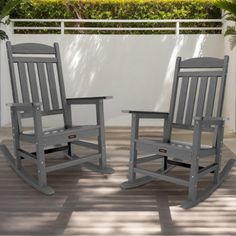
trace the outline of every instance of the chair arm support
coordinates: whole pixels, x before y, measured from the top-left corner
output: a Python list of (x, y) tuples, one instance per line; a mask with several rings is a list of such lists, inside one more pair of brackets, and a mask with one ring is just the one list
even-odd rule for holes
[(21, 121), (20, 123), (21, 115), (18, 113), (25, 113), (30, 114), (34, 121), (33, 124), (36, 138), (41, 135), (42, 135), (43, 130), (42, 126), (42, 122), (41, 107), (42, 103), (38, 102), (34, 103), (16, 103), (8, 104), (6, 105), (10, 106), (12, 115), (11, 114), (12, 122), (12, 126), (19, 132), (21, 128)]
[[(202, 132), (206, 131), (207, 132), (214, 132), (215, 134), (212, 138), (212, 146), (216, 146), (217, 144), (223, 140), (224, 128), (224, 119), (221, 117), (196, 117), (194, 120), (194, 129), (193, 142), (193, 146), (194, 146), (200, 149), (201, 143), (202, 143), (201, 138), (201, 136)], [(213, 126), (215, 127), (210, 127)]]
[(128, 110), (124, 110), (121, 112), (132, 114), (134, 114), (139, 118), (156, 119), (154, 118), (161, 119), (165, 119), (166, 121), (167, 117), (168, 119), (169, 113), (165, 112), (161, 112), (149, 111), (140, 111)]
[(96, 105), (96, 115), (97, 123), (100, 124), (101, 124), (102, 121), (104, 119), (100, 117), (102, 113), (103, 116), (103, 100), (113, 98), (112, 96), (101, 96), (99, 97), (86, 97), (74, 98), (70, 98), (66, 99), (66, 102), (68, 107), (67, 112), (66, 125), (67, 127), (71, 127), (72, 125), (72, 112), (71, 105)]
[(86, 97), (74, 98), (70, 98), (66, 99), (66, 101), (68, 105), (85, 104), (95, 104), (100, 100), (109, 99), (114, 97), (110, 96), (102, 96), (100, 97)]

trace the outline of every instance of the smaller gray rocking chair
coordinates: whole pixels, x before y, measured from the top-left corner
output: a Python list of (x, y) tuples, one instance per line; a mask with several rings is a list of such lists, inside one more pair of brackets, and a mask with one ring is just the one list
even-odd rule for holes
[[(209, 196), (222, 182), (232, 167), (235, 160), (229, 160), (221, 172), (221, 150), (223, 141), (224, 121), (221, 117), (222, 113), (223, 102), (228, 64), (228, 56), (225, 56), (223, 60), (215, 58), (201, 57), (203, 58), (194, 58), (182, 61), (180, 57), (177, 57), (169, 113), (160, 112), (138, 111), (128, 111), (132, 116), (131, 144), (128, 181), (123, 183), (121, 187), (125, 189), (136, 187), (143, 185), (157, 179), (163, 180), (188, 187), (188, 199), (182, 206), (186, 208), (192, 207)], [(139, 121), (142, 119), (164, 119), (164, 133), (163, 140), (153, 140), (149, 138), (139, 137)], [(192, 143), (188, 143), (175, 141), (171, 138), (173, 128), (179, 128), (189, 130), (193, 130), (193, 139)], [(191, 169), (187, 180), (169, 174), (170, 170), (177, 166)], [(213, 174), (213, 179), (209, 186), (199, 193), (197, 186), (199, 180), (207, 174)], [(161, 160), (160, 170), (152, 171), (147, 168), (141, 167), (141, 163), (147, 163), (157, 159)], [(212, 145), (204, 146), (201, 137), (203, 132), (210, 132), (212, 135)], [(199, 161), (207, 157), (211, 158), (211, 164), (204, 166), (200, 166)], [(144, 176), (137, 179), (137, 174)], [(138, 158), (138, 154), (143, 156)]]
[[(11, 155), (6, 146), (2, 145), (1, 147), (12, 167), (29, 185), (46, 194), (53, 194), (54, 190), (47, 185), (47, 173), (76, 165), (83, 164), (86, 168), (103, 173), (112, 173), (113, 169), (106, 167), (106, 152), (104, 130), (103, 100), (109, 97), (87, 97), (66, 99), (61, 62), (58, 43), (54, 43), (53, 47), (47, 45), (32, 43), (13, 45), (7, 41), (7, 49), (13, 97), (13, 103), (11, 106), (11, 111), (13, 138), (13, 142), (15, 150), (15, 158)], [(72, 126), (72, 105), (90, 104), (96, 106), (96, 117), (97, 125), (76, 126)], [(42, 118), (51, 115), (63, 115), (64, 127), (57, 129), (43, 129)], [(63, 160), (63, 162), (46, 166), (45, 154), (60, 151), (64, 151), (68, 160)], [(95, 154), (79, 157), (72, 152), (72, 145), (77, 145), (97, 150)], [(25, 132), (22, 128), (22, 118), (33, 118), (34, 125), (34, 129), (32, 133)], [(37, 171), (34, 176), (27, 173), (22, 162), (29, 161), (36, 165)], [(21, 141), (33, 144), (35, 152), (29, 152), (21, 147)], [(86, 141), (89, 137), (94, 137), (97, 143)], [(98, 161), (98, 165), (92, 162)]]

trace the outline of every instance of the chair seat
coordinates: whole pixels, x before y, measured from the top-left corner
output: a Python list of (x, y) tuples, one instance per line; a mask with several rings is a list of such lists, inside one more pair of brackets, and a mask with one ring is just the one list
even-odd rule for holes
[[(172, 156), (176, 158), (187, 159), (191, 158), (193, 147), (191, 143), (184, 142), (173, 140), (172, 141), (167, 143), (162, 140), (154, 140), (142, 138), (138, 138), (140, 139), (136, 140), (137, 148), (138, 150), (143, 151), (146, 153), (156, 153), (163, 156), (167, 156), (171, 157)], [(209, 145), (204, 145), (202, 144), (199, 151), (199, 156), (207, 156), (214, 155), (216, 152), (216, 148)]]
[[(70, 128), (67, 129), (63, 127), (51, 128), (44, 128), (43, 131), (43, 137), (45, 144), (50, 145), (60, 144), (62, 142), (71, 142), (76, 141), (80, 139), (85, 138), (96, 136), (98, 136), (100, 126), (96, 125), (88, 125), (86, 126), (74, 126)], [(20, 134), (20, 139), (26, 141), (34, 143), (35, 141), (35, 134), (33, 130), (29, 130), (31, 131), (24, 131), (24, 132)]]

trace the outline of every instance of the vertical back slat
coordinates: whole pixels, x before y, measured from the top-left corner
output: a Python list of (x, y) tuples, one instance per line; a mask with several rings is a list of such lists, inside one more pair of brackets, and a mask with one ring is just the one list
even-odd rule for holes
[(186, 115), (185, 123), (186, 125), (190, 125), (192, 124), (192, 120), (193, 116), (194, 108), (195, 101), (197, 88), (198, 80), (199, 79), (195, 77), (191, 79), (191, 82), (189, 92), (189, 96), (187, 104)]
[(57, 92), (56, 84), (55, 80), (55, 76), (54, 72), (53, 65), (52, 63), (46, 63), (47, 71), (48, 75), (48, 79), (49, 85), (51, 96), (52, 105), (53, 109), (59, 109), (58, 95)]
[(215, 98), (217, 82), (217, 78), (210, 78), (209, 90), (208, 91), (207, 98), (206, 111), (206, 115), (207, 117), (211, 117), (213, 112)]
[(43, 107), (45, 111), (49, 111), (50, 109), (50, 105), (48, 93), (48, 89), (46, 77), (44, 63), (37, 63), (37, 67), (38, 71), (39, 80), (41, 91)]
[(40, 102), (39, 97), (37, 81), (36, 81), (37, 79), (36, 74), (35, 67), (34, 63), (27, 63), (28, 67), (29, 78), (31, 90), (32, 98), (33, 102)]
[(22, 96), (23, 102), (27, 102), (26, 103), (30, 102), (29, 91), (27, 80), (27, 76), (26, 72), (25, 63), (18, 63), (18, 67), (19, 73), (20, 84)]
[(208, 82), (207, 77), (202, 77), (204, 78), (199, 78), (200, 80), (200, 85), (197, 104), (196, 116), (201, 116), (203, 115), (203, 111), (205, 102), (205, 97), (206, 93), (207, 83)]
[(186, 101), (187, 93), (188, 89), (189, 79), (188, 77), (184, 77), (183, 79), (182, 77), (182, 82), (180, 92), (178, 107), (176, 121), (176, 123), (181, 124), (183, 121), (184, 112)]

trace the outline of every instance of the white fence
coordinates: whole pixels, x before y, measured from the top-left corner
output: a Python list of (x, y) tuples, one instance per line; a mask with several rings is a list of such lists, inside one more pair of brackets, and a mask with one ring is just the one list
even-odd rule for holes
[[(58, 30), (62, 35), (66, 32), (79, 31), (87, 31), (85, 32), (94, 31), (120, 31), (118, 32), (127, 31), (129, 32), (134, 31), (150, 31), (151, 33), (155, 31), (168, 31), (175, 32), (176, 35), (179, 35), (181, 31), (219, 31), (220, 34), (223, 29), (223, 20), (219, 19), (184, 19), (146, 20), (129, 20), (119, 19), (121, 20), (101, 19), (96, 20), (94, 19), (32, 19), (12, 19), (11, 21), (13, 25), (12, 27), (14, 32), (21, 30), (35, 31), (44, 30)], [(213, 23), (220, 23), (220, 26), (208, 25), (210, 26), (193, 26), (189, 25), (183, 26), (181, 25), (185, 23), (191, 24), (194, 23), (202, 23), (206, 24)], [(94, 23), (99, 24), (103, 23), (112, 24), (110, 27), (98, 26), (84, 26), (80, 25), (86, 23)], [(29, 26), (25, 25), (21, 26), (17, 26), (17, 23), (35, 23), (37, 26)], [(58, 24), (58, 26), (39, 26), (43, 23), (49, 23)], [(142, 26), (142, 24), (151, 24), (152, 22), (152, 27)], [(122, 24), (128, 24), (128, 27), (122, 26)], [(68, 26), (69, 23), (75, 25), (77, 26)], [(159, 22), (159, 27), (154, 26)], [(139, 26), (133, 26), (134, 24)], [(168, 26), (171, 24), (172, 26)]]
[[(63, 30), (66, 30), (65, 24), (59, 34), (12, 34), (12, 32), (18, 28), (11, 26), (7, 29), (10, 39), (14, 44), (18, 43), (35, 42), (43, 43), (51, 45), (55, 42), (59, 42), (60, 46), (63, 65), (67, 97), (110, 95), (114, 96), (114, 98), (105, 102), (105, 111), (106, 125), (111, 126), (125, 126), (130, 125), (130, 116), (121, 112), (121, 110), (130, 109), (168, 111), (175, 60), (177, 56), (181, 56), (185, 58), (201, 56), (223, 57), (225, 50), (224, 38), (222, 34), (178, 34), (180, 27), (175, 28), (175, 34), (167, 35), (118, 35), (63, 34)], [(6, 125), (10, 122), (9, 109), (3, 105), (11, 101), (11, 94), (7, 61), (5, 47), (2, 42), (1, 47), (1, 117), (2, 125)], [(83, 107), (74, 114), (74, 120), (78, 122), (92, 122), (93, 109)], [(235, 130), (235, 109), (232, 108), (232, 97), (235, 98), (235, 93), (227, 100), (225, 115), (231, 118), (227, 123), (230, 130)], [(150, 121), (150, 123), (143, 123), (146, 125), (160, 124), (155, 121)], [(231, 91), (233, 84), (229, 83)], [(58, 123), (54, 118), (53, 123)], [(235, 107), (235, 99), (233, 106)]]

